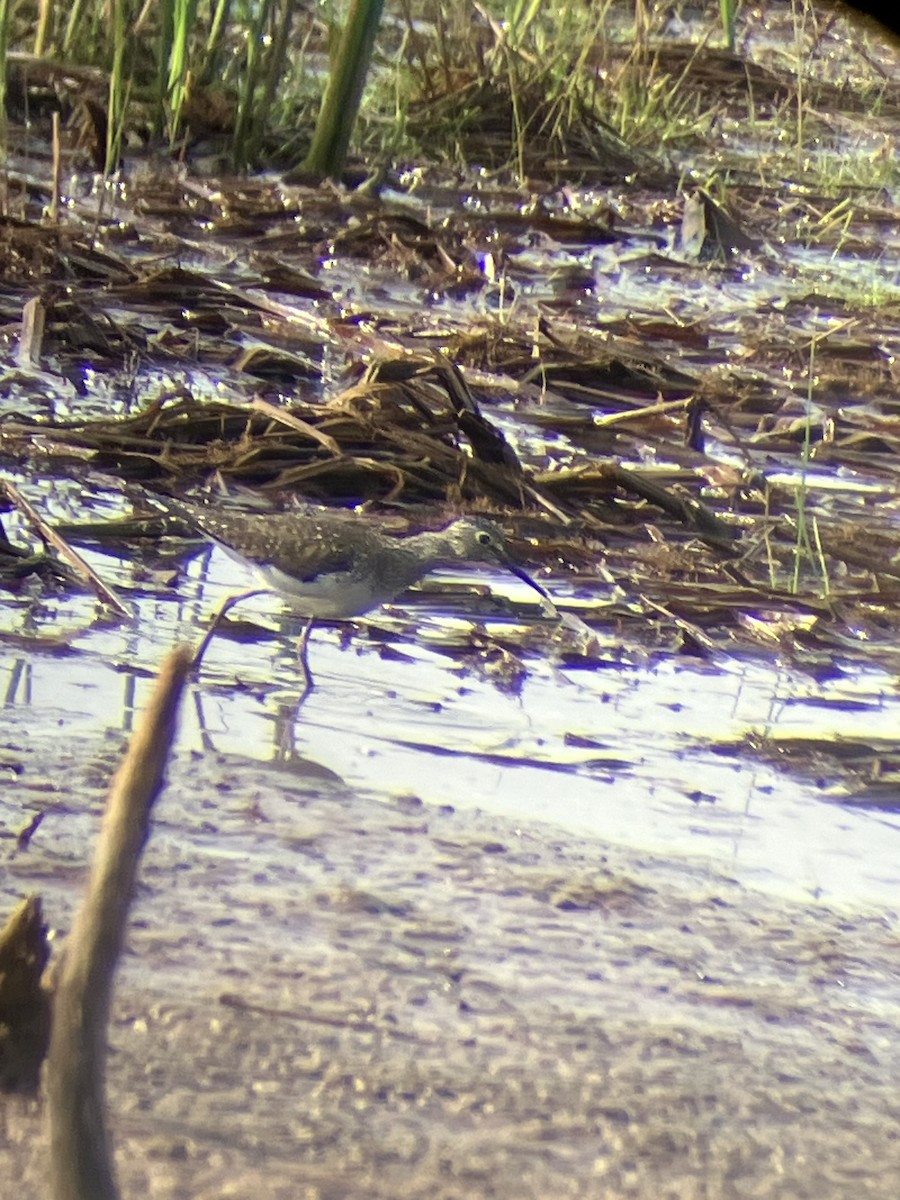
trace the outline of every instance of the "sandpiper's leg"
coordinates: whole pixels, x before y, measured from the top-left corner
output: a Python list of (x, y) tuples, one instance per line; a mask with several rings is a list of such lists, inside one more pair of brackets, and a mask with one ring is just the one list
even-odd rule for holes
[(212, 618), (203, 638), (194, 654), (192, 665), (195, 669), (199, 667), (202, 658), (220, 622), (231, 608), (238, 603), (251, 597), (262, 594), (270, 594), (271, 589), (263, 588), (258, 588), (227, 596)]
[(314, 618), (308, 618), (298, 643), (298, 658), (303, 680), (303, 691), (301, 695), (301, 700), (305, 698), (315, 685), (308, 664), (308, 644), (310, 635), (314, 622)]

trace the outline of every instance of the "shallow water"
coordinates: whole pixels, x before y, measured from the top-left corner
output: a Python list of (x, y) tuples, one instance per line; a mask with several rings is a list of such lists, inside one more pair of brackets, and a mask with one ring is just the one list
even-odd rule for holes
[[(899, 882), (900, 813), (845, 809), (837, 782), (793, 777), (752, 753), (759, 738), (889, 738), (900, 717), (892, 677), (878, 670), (859, 671), (822, 683), (770, 661), (718, 658), (715, 662), (651, 661), (636, 648), (623, 649), (613, 627), (598, 629), (590, 660), (568, 659), (572, 636), (542, 616), (519, 581), (479, 571), (463, 576), (492, 597), (391, 606), (360, 625), (320, 626), (313, 633), (309, 657), (317, 687), (295, 713), (299, 686), (291, 623), (275, 598), (249, 600), (235, 612), (257, 624), (258, 641), (215, 637), (184, 705), (178, 749), (206, 751), (325, 770), (365, 793), (471, 809), (599, 837), (639, 850), (704, 859), (713, 872), (795, 899), (892, 910)], [(0, 670), (6, 713), (41, 737), (52, 731), (73, 742), (131, 729), (149, 688), (151, 673), (169, 645), (196, 638), (206, 614), (248, 581), (240, 567), (218, 550), (189, 561), (179, 590), (140, 596), (133, 565), (105, 554), (85, 555), (136, 609), (134, 622), (96, 626), (92, 600), (70, 598), (6, 610), (6, 633), (64, 634), (65, 651), (7, 647)], [(8, 789), (0, 805), (8, 829), (19, 819), (15, 789)], [(591, 606), (582, 599), (577, 610), (589, 616)]]

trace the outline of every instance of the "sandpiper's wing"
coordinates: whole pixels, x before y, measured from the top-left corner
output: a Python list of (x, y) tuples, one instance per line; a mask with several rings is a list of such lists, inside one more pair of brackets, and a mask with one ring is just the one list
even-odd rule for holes
[(344, 533), (340, 539), (335, 538), (334, 522), (320, 522), (314, 518), (286, 513), (272, 514), (242, 514), (239, 521), (225, 520), (221, 534), (217, 532), (212, 521), (207, 523), (205, 532), (225, 548), (234, 550), (250, 562), (264, 566), (271, 566), (301, 581), (309, 581), (320, 575), (340, 574), (351, 570), (355, 562), (354, 544), (355, 538)]
[[(306, 513), (249, 513), (233, 508), (219, 509), (209, 506), (167, 501), (166, 507), (227, 551), (233, 551), (250, 563), (275, 568), (300, 581), (308, 581), (322, 574), (339, 574), (351, 570), (355, 561), (355, 544), (360, 531), (353, 520), (332, 513), (322, 517)], [(340, 522), (341, 537), (335, 538), (336, 522)]]

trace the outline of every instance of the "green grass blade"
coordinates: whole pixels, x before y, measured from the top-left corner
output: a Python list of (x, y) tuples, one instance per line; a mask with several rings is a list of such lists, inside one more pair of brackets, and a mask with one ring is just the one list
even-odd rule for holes
[(352, 0), (340, 44), (337, 60), (332, 69), (304, 170), (322, 178), (339, 176), (344, 165), (352, 132), (360, 105), (383, 8), (383, 0)]

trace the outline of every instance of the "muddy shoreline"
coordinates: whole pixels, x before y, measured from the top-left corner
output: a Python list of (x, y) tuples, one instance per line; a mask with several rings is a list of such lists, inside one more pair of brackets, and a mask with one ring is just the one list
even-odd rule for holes
[[(747, 890), (698, 862), (668, 861), (553, 829), (427, 806), (411, 798), (388, 804), (354, 793), (311, 769), (277, 770), (232, 757), (177, 756), (157, 816), (118, 982), (109, 1061), (110, 1106), (123, 1196), (173, 1197), (586, 1197), (889, 1196), (898, 1166), (898, 947), (891, 914), (865, 915), (798, 905)], [(3, 895), (42, 891), (51, 921), (64, 933), (75, 903), (117, 745), (59, 749), (11, 733), (2, 743), (5, 770), (15, 769), (23, 812), (39, 804), (51, 809), (27, 852), (7, 858)], [(39, 1106), (9, 1098), (1, 1106), (4, 1175), (21, 1180), (20, 1200), (45, 1196), (45, 1152)]]

